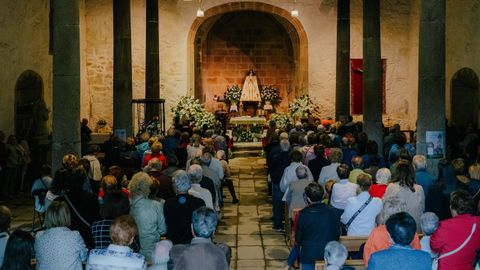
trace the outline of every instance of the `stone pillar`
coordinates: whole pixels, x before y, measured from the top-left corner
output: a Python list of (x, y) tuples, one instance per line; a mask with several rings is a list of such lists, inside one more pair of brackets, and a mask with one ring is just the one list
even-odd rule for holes
[(125, 130), (127, 136), (133, 135), (132, 126), (132, 71), (131, 48), (130, 0), (114, 0), (113, 3), (114, 31), (114, 49), (113, 100), (114, 122), (113, 126), (114, 130)]
[[(445, 17), (446, 7), (445, 0), (421, 0), (421, 7), (419, 41), (419, 65), (417, 131), (417, 153), (427, 156), (426, 131), (443, 131), (443, 154), (445, 157)], [(437, 173), (437, 167), (438, 159), (428, 159), (427, 165), (427, 169), (431, 172)]]
[(350, 40), (350, 0), (338, 0), (337, 19), (337, 47), (336, 70), (336, 82), (335, 119), (338, 120), (341, 115), (350, 115)]
[(62, 163), (62, 159), (65, 154), (74, 154), (79, 156), (81, 147), (80, 138), (80, 56), (79, 23), (79, 7), (78, 0), (52, 0), (53, 22), (53, 105), (52, 116), (53, 120), (52, 137), (52, 168), (54, 171), (60, 168)]
[(383, 137), (382, 114), (381, 81), (382, 76), (381, 69), (381, 55), (380, 32), (380, 0), (364, 0), (363, 3), (363, 86), (363, 114), (364, 130), (368, 135), (370, 140), (376, 141), (379, 147), (379, 153), (383, 153)]
[[(159, 42), (158, 7), (158, 0), (147, 0), (146, 5), (146, 18), (147, 22), (146, 29), (146, 93), (146, 99), (157, 99), (160, 97), (159, 86)], [(146, 107), (146, 120), (149, 120), (158, 113), (158, 104), (153, 104)]]

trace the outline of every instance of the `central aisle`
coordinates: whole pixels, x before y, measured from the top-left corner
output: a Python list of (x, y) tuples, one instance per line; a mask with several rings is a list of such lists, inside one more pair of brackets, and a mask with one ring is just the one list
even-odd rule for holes
[(239, 196), (240, 203), (235, 205), (231, 204), (231, 198), (226, 187), (224, 190), (225, 199), (224, 214), (222, 220), (219, 224), (216, 235), (215, 241), (227, 243), (232, 249), (231, 269), (246, 270), (257, 270), (279, 269), (284, 266), (289, 252), (286, 241), (285, 236), (272, 230), (272, 223), (271, 200), (267, 195), (267, 187), (265, 162), (265, 158), (252, 157), (247, 158), (237, 158), (230, 160), (230, 165), (233, 179), (236, 191)]

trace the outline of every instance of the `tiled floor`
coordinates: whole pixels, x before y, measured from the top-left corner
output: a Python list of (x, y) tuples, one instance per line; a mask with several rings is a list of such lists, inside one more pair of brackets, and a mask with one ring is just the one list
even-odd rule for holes
[(240, 203), (235, 205), (230, 204), (231, 198), (227, 190), (224, 190), (226, 196), (223, 217), (220, 223), (215, 237), (215, 241), (228, 243), (232, 248), (232, 256), (231, 269), (246, 270), (253, 270), (260, 269), (264, 270), (273, 269), (281, 269), (284, 265), (289, 252), (286, 241), (285, 236), (272, 230), (272, 216), (270, 199), (267, 195), (267, 187), (265, 163), (265, 159), (259, 158), (235, 158), (230, 161), (230, 166), (232, 170), (232, 176), (237, 194), (239, 194)]
[[(226, 188), (224, 189), (225, 201), (222, 220), (219, 224), (215, 238), (216, 242), (224, 242), (232, 247), (232, 254), (231, 269), (246, 270), (258, 270), (281, 269), (284, 265), (289, 252), (286, 241), (285, 236), (272, 230), (272, 220), (271, 201), (267, 194), (267, 187), (265, 163), (265, 158), (235, 158), (230, 161), (232, 177), (240, 204), (231, 204), (231, 198)], [(11, 227), (29, 230), (31, 226), (33, 207), (33, 201), (27, 194), (5, 204), (12, 210), (13, 218)]]

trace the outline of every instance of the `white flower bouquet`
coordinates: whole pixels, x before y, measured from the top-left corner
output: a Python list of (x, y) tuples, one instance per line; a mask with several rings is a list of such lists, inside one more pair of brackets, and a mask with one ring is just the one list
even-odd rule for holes
[(177, 104), (177, 105), (173, 106), (171, 110), (174, 115), (180, 119), (190, 120), (198, 127), (202, 127), (206, 124), (208, 128), (214, 128), (216, 121), (215, 114), (205, 111), (199, 100), (189, 96), (182, 96)]
[(294, 117), (302, 118), (304, 117), (315, 110), (315, 106), (309, 96), (310, 95), (304, 95), (299, 98), (295, 99), (290, 105), (289, 103), (289, 111), (293, 118)]
[(224, 94), (225, 100), (229, 101), (231, 103), (239, 102), (241, 97), (242, 90), (241, 89), (238, 85), (231, 85), (233, 86), (229, 86)]
[(277, 128), (278, 128), (282, 129), (287, 127), (291, 122), (290, 116), (284, 113), (275, 113), (270, 116), (270, 121), (274, 121), (276, 124)]
[(281, 102), (281, 98), (279, 92), (275, 87), (271, 86), (265, 86), (261, 88), (260, 93), (262, 101), (264, 102), (268, 101), (272, 103), (273, 104), (277, 104)]

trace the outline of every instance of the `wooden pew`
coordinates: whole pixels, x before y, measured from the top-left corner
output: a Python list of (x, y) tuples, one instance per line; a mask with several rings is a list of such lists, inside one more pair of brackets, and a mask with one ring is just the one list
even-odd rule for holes
[[(290, 226), (288, 227), (289, 231), (287, 231), (288, 241), (289, 239), (290, 246), (293, 246), (293, 242), (295, 235), (293, 231), (293, 224), (292, 222), (292, 226)], [(293, 222), (295, 218), (303, 208), (295, 208), (293, 209), (292, 210), (292, 216)], [(287, 211), (288, 213), (288, 210)]]
[[(346, 260), (345, 264), (343, 265), (352, 267), (356, 270), (362, 270), (366, 269), (363, 260)], [(325, 268), (325, 262), (323, 261), (319, 261), (315, 262), (315, 269), (318, 270), (324, 270)]]
[(366, 243), (368, 236), (340, 236), (340, 243), (341, 243), (346, 247), (349, 252), (357, 252), (362, 244)]

